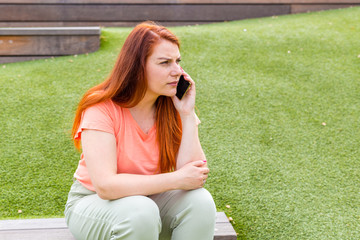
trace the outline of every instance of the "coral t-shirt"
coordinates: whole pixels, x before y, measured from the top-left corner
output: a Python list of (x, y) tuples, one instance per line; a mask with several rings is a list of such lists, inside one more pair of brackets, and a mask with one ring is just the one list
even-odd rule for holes
[[(130, 113), (129, 109), (121, 107), (110, 100), (109, 100), (87, 108), (83, 114), (79, 128), (75, 137), (75, 139), (81, 139), (81, 134), (83, 130), (87, 129), (103, 131), (113, 134), (116, 138), (117, 150), (117, 173), (124, 173), (150, 175), (160, 173), (158, 165), (159, 157), (159, 151), (158, 144), (156, 140), (156, 129), (155, 125), (145, 134)], [(83, 152), (74, 176), (83, 186), (90, 190), (95, 191), (90, 178), (85, 161), (86, 157)]]

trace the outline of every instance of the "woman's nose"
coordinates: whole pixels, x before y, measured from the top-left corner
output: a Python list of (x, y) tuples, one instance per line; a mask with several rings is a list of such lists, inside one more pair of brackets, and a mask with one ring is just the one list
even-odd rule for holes
[(182, 75), (182, 69), (179, 63), (175, 63), (172, 70), (173, 75), (177, 75), (178, 76)]

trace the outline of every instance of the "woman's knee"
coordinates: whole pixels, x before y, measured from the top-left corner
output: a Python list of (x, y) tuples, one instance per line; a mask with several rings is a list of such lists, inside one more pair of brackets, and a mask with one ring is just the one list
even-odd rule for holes
[(187, 239), (192, 240), (213, 239), (213, 237), (215, 226), (216, 209), (215, 204), (211, 195), (206, 189), (197, 189), (191, 191), (183, 192), (181, 197), (179, 199), (179, 203), (182, 207), (178, 209), (177, 213), (174, 217), (172, 222), (170, 226), (172, 230), (172, 239), (177, 240)]
[(191, 191), (189, 191), (188, 194), (187, 198), (191, 201), (192, 208), (192, 212), (196, 212), (197, 214), (201, 214), (202, 217), (207, 215), (210, 219), (215, 218), (216, 214), (216, 207), (213, 199), (211, 195), (206, 189), (202, 188)]
[(125, 218), (119, 218), (119, 221), (113, 225), (112, 232), (112, 239), (128, 239), (125, 237), (129, 237), (129, 239), (157, 239), (159, 234), (161, 230), (161, 222), (159, 210), (155, 202), (150, 199), (146, 197), (140, 196), (135, 196), (130, 198), (133, 203), (131, 207), (129, 205), (129, 208)]
[(151, 198), (145, 197), (139, 197), (142, 199), (139, 201), (137, 201), (137, 206), (133, 208), (133, 211), (128, 215), (130, 220), (136, 228), (143, 228), (148, 226), (144, 226), (144, 225), (148, 225), (150, 229), (150, 227), (155, 227), (159, 225), (161, 226), (161, 221), (160, 216), (159, 209), (155, 202), (150, 199)]
[(189, 221), (196, 225), (200, 224), (201, 225), (207, 225), (209, 226), (214, 225), (216, 216), (216, 207), (213, 199), (210, 193), (204, 188), (188, 191), (184, 191), (180, 193), (181, 195), (178, 199), (178, 207), (175, 207), (176, 216), (176, 220), (175, 225), (179, 224), (180, 221)]

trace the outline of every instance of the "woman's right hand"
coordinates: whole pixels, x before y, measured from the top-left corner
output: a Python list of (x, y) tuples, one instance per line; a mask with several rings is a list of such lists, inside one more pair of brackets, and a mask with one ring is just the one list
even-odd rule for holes
[(195, 105), (196, 90), (195, 89), (195, 83), (192, 79), (189, 74), (187, 74), (182, 68), (182, 74), (184, 77), (186, 81), (190, 82), (191, 86), (190, 84), (188, 91), (185, 94), (181, 100), (179, 100), (175, 94), (172, 98), (174, 105), (176, 109), (179, 113), (181, 118), (185, 116), (193, 114)]
[(177, 176), (176, 182), (177, 184), (177, 189), (187, 190), (191, 190), (203, 187), (207, 178), (208, 178), (209, 168), (208, 170), (206, 161), (204, 161), (198, 160), (200, 161), (196, 161), (188, 163), (173, 173)]

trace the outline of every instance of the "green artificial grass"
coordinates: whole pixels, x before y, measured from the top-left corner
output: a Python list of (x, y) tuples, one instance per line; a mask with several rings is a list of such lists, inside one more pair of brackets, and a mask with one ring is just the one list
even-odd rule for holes
[[(359, 196), (360, 178), (359, 148), (360, 102), (360, 8), (346, 9), (197, 26), (176, 27), (170, 28), (181, 38), (182, 66), (197, 83), (197, 106), (201, 120), (200, 135), (202, 144), (212, 171), (205, 187), (212, 193), (219, 211), (223, 211), (231, 218), (239, 239), (358, 239), (360, 235), (360, 200)], [(97, 53), (28, 62), (0, 65), (0, 113), (0, 175), (0, 219), (62, 216), (68, 192), (79, 158), (79, 153), (73, 149), (70, 137), (70, 131), (75, 108), (82, 94), (90, 87), (102, 81), (110, 71), (123, 42), (131, 28), (104, 28), (102, 32), (101, 48)]]

